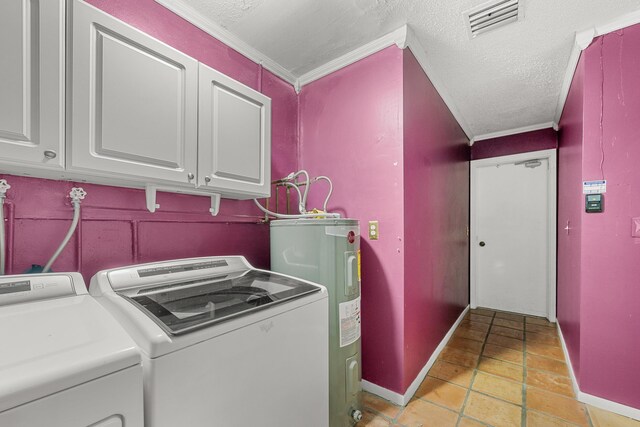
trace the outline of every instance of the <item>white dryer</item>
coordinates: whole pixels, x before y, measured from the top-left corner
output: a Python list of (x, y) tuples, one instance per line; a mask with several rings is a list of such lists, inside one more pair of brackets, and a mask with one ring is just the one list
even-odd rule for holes
[(141, 360), (135, 344), (118, 323), (89, 295), (82, 277), (77, 273), (0, 276), (0, 426), (23, 427), (43, 426), (52, 427), (90, 426), (95, 427), (143, 427), (142, 373)]
[(324, 287), (288, 276), (254, 268), (242, 257), (181, 259), (99, 272), (91, 281), (90, 293), (117, 318), (138, 344), (142, 354), (145, 385), (145, 418), (148, 427), (203, 426), (328, 427), (328, 314), (327, 293)]

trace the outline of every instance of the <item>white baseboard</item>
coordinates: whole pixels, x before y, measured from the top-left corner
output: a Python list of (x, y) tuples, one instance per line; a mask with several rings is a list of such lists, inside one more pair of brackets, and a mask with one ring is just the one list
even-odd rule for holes
[(556, 324), (564, 355), (565, 359), (570, 375), (572, 382), (574, 394), (579, 397), (580, 392), (579, 387), (572, 364), (572, 362), (566, 345), (559, 322), (556, 323)]
[(640, 409), (635, 408), (628, 406), (609, 400), (586, 393), (581, 391), (574, 372), (568, 350), (559, 323), (557, 323), (557, 327), (567, 365), (570, 373), (574, 392), (578, 401), (602, 409), (627, 417), (640, 420)]
[(458, 326), (461, 322), (470, 308), (468, 305), (462, 312), (458, 318), (434, 351), (431, 356), (403, 395), (372, 383), (365, 380), (362, 381), (363, 390), (376, 395), (390, 401), (395, 404), (405, 406), (408, 404), (431, 368), (450, 339)]
[(387, 400), (397, 405), (404, 406), (404, 396), (396, 392), (387, 389), (365, 380), (362, 380), (362, 388), (363, 390)]
[(635, 408), (631, 407), (612, 401), (582, 392), (580, 392), (578, 399), (580, 402), (624, 416), (630, 418), (637, 420), (640, 420), (640, 410)]

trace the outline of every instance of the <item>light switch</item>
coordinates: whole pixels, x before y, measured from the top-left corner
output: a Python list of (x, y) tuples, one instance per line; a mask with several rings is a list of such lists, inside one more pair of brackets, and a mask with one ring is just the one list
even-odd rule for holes
[(632, 225), (631, 236), (633, 237), (640, 238), (640, 217), (635, 217), (637, 218), (632, 218)]
[(379, 234), (379, 226), (378, 221), (369, 221), (368, 231), (368, 235), (370, 240), (378, 240)]

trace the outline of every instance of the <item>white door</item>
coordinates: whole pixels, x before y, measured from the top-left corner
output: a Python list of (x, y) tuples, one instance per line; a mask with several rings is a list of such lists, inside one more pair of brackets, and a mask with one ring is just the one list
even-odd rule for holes
[(199, 74), (199, 119), (198, 186), (202, 188), (221, 189), (227, 194), (233, 194), (239, 198), (269, 196), (270, 190), (271, 102), (268, 97), (200, 63)]
[(2, 63), (0, 67), (0, 161), (13, 167), (28, 164), (51, 169), (61, 169), (64, 165), (64, 72), (64, 1), (58, 0), (37, 1), (25, 0), (5, 0), (0, 2), (0, 56)]
[(195, 188), (197, 169), (197, 100), (198, 94), (197, 61), (105, 13), (79, 0), (73, 1), (72, 72), (71, 78), (72, 96), (69, 105), (72, 123), (68, 165), (70, 170), (117, 178), (131, 178), (139, 181), (181, 183)]
[(538, 152), (472, 162), (472, 307), (484, 307), (513, 312), (555, 318), (555, 190), (555, 155), (543, 157)]

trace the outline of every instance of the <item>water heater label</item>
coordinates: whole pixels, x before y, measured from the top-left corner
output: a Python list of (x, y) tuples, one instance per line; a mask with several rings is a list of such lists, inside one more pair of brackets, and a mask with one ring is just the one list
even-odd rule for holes
[(353, 343), (359, 339), (361, 335), (360, 297), (353, 300), (339, 304), (340, 336), (340, 347), (344, 347)]

